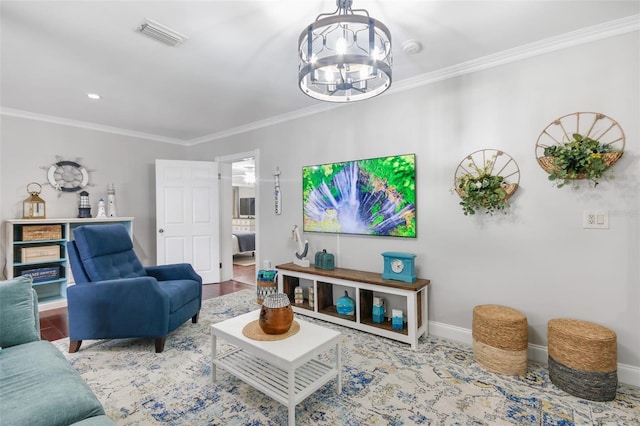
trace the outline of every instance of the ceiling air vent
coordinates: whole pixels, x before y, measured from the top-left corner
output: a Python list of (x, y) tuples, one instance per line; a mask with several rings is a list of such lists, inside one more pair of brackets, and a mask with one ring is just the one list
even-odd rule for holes
[(168, 28), (152, 20), (146, 19), (144, 23), (138, 27), (138, 31), (148, 36), (171, 46), (177, 46), (189, 38), (186, 36)]

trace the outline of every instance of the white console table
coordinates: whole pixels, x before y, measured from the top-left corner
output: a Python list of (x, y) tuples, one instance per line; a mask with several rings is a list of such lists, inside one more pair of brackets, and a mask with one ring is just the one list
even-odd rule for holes
[[(382, 279), (381, 274), (342, 268), (331, 270), (318, 269), (313, 266), (303, 267), (290, 263), (276, 266), (278, 273), (278, 290), (289, 296), (294, 312), (410, 344), (412, 349), (416, 350), (419, 337), (428, 333), (428, 296), (427, 291), (430, 281), (425, 279), (419, 279), (411, 283)], [(406, 317), (406, 321), (402, 330), (392, 329), (390, 317), (381, 323), (374, 322), (372, 316), (373, 296), (389, 300), (393, 299), (395, 304), (385, 308), (389, 317), (392, 309), (402, 309)], [(355, 315), (339, 315), (335, 305), (338, 298), (344, 295), (344, 290), (355, 300)], [(295, 289), (298, 285), (302, 288), (305, 298), (303, 303), (295, 304)], [(311, 305), (308, 300), (309, 288), (313, 288), (314, 297)]]

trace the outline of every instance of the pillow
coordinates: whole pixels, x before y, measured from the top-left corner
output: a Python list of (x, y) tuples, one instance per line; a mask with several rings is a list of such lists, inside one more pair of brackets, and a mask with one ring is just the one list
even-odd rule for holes
[(37, 302), (32, 294), (32, 280), (30, 276), (22, 276), (16, 278), (4, 281), (0, 281), (0, 347), (4, 348), (34, 341), (40, 340), (40, 333), (37, 326), (34, 311), (34, 306)]

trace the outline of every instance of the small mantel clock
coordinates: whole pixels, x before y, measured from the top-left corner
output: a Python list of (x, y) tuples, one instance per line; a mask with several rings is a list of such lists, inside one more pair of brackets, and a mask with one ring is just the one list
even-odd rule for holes
[(414, 260), (416, 256), (414, 254), (395, 252), (384, 252), (382, 255), (384, 259), (384, 269), (382, 274), (382, 278), (407, 282), (411, 283), (416, 281), (415, 268), (415, 264)]

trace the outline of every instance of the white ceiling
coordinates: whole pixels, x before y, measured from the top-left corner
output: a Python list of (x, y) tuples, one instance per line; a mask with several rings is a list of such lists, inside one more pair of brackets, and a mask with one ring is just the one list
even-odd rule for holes
[[(300, 32), (322, 12), (333, 12), (337, 6), (334, 0), (134, 1), (20, 1), (1, 0), (0, 5), (0, 105), (2, 113), (89, 126), (174, 143), (193, 144), (326, 106), (302, 94), (297, 85), (297, 40)], [(394, 60), (392, 89), (423, 75), (545, 39), (640, 13), (640, 1), (632, 1), (541, 1), (508, 0), (496, 1), (354, 0), (353, 9), (364, 8), (389, 27), (392, 34)], [(181, 46), (172, 48), (135, 31), (146, 17), (190, 37)], [(418, 39), (424, 48), (418, 55), (406, 55), (399, 46), (408, 39)], [(85, 95), (89, 92), (99, 93), (103, 99), (91, 102)]]

